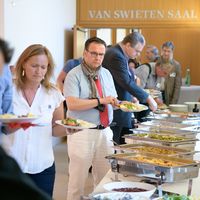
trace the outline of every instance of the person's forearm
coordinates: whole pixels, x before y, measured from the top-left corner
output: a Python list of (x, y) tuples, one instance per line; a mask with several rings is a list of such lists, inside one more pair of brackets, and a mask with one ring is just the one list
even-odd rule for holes
[(65, 100), (67, 101), (67, 105), (69, 110), (75, 110), (73, 111), (80, 110), (86, 110), (94, 108), (97, 106), (98, 106), (98, 100), (96, 99), (80, 99), (72, 97), (69, 97)]
[(66, 128), (56, 124), (54, 124), (52, 130), (52, 135), (55, 137), (59, 137), (66, 136), (67, 135), (66, 130)]

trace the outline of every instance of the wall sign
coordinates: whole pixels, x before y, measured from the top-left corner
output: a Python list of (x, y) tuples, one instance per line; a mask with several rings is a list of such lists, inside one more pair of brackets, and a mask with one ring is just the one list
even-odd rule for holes
[(77, 0), (77, 25), (85, 27), (89, 27), (93, 26), (100, 27), (130, 27), (135, 26), (139, 28), (152, 27), (156, 26), (163, 27), (183, 27), (187, 26), (189, 27), (200, 26), (200, 0), (142, 0), (99, 0), (101, 1), (93, 0)]

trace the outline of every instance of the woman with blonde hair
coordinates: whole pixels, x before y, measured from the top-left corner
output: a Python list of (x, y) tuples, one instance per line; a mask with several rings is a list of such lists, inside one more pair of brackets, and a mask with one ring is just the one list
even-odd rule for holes
[(19, 129), (13, 134), (6, 136), (6, 148), (11, 156), (15, 158), (24, 173), (28, 174), (38, 187), (47, 193), (52, 196), (55, 177), (55, 168), (52, 144), (52, 136), (59, 136), (66, 135), (66, 130), (62, 127), (56, 124), (55, 121), (64, 117), (62, 103), (64, 99), (61, 93), (50, 81), (53, 74), (54, 66), (52, 55), (46, 47), (40, 44), (35, 44), (26, 48), (19, 58), (16, 64), (16, 76), (13, 93), (14, 92), (13, 98), (14, 114), (19, 115), (26, 115), (29, 113), (39, 117), (33, 123), (35, 124), (27, 129)]

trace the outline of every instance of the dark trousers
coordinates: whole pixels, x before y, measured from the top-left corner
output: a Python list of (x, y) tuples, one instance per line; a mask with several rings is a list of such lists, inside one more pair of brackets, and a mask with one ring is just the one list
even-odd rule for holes
[(130, 128), (118, 126), (117, 125), (112, 127), (111, 128), (113, 132), (113, 139), (115, 143), (120, 145), (121, 144), (125, 144), (125, 138), (122, 137), (127, 134), (131, 134), (133, 132), (128, 129)]
[[(149, 115), (150, 111), (150, 109), (147, 110), (146, 110), (139, 112), (135, 112), (134, 115), (138, 122), (142, 122), (147, 121), (146, 117)], [(147, 106), (149, 105), (147, 104), (143, 104)]]
[(53, 191), (55, 179), (55, 162), (52, 166), (46, 169), (40, 173), (34, 174), (27, 174), (40, 189), (44, 191), (52, 197), (53, 195)]

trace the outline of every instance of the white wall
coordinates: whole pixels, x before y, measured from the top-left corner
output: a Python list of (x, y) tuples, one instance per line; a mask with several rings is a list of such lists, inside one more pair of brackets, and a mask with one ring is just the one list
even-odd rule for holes
[(21, 53), (28, 45), (35, 43), (40, 43), (46, 46), (51, 52), (54, 58), (57, 67), (55, 71), (54, 81), (63, 66), (65, 57), (64, 52), (66, 44), (65, 35), (65, 30), (70, 30), (76, 22), (76, 0), (4, 0), (4, 38), (9, 41), (11, 45), (15, 48), (15, 52), (11, 64), (14, 64)]
[[(56, 66), (55, 74), (53, 80), (55, 80), (58, 74), (62, 68), (64, 64), (65, 52), (67, 44), (66, 35), (66, 30), (71, 30), (76, 22), (76, 0), (4, 0), (4, 22), (3, 33), (4, 37), (15, 49), (14, 55), (10, 64), (15, 64), (17, 59), (24, 49), (28, 46), (34, 43), (40, 43), (46, 46), (51, 52), (54, 58)], [(59, 139), (53, 138), (53, 144), (56, 144), (61, 140)], [(72, 51), (72, 49), (68, 49), (68, 51)]]

